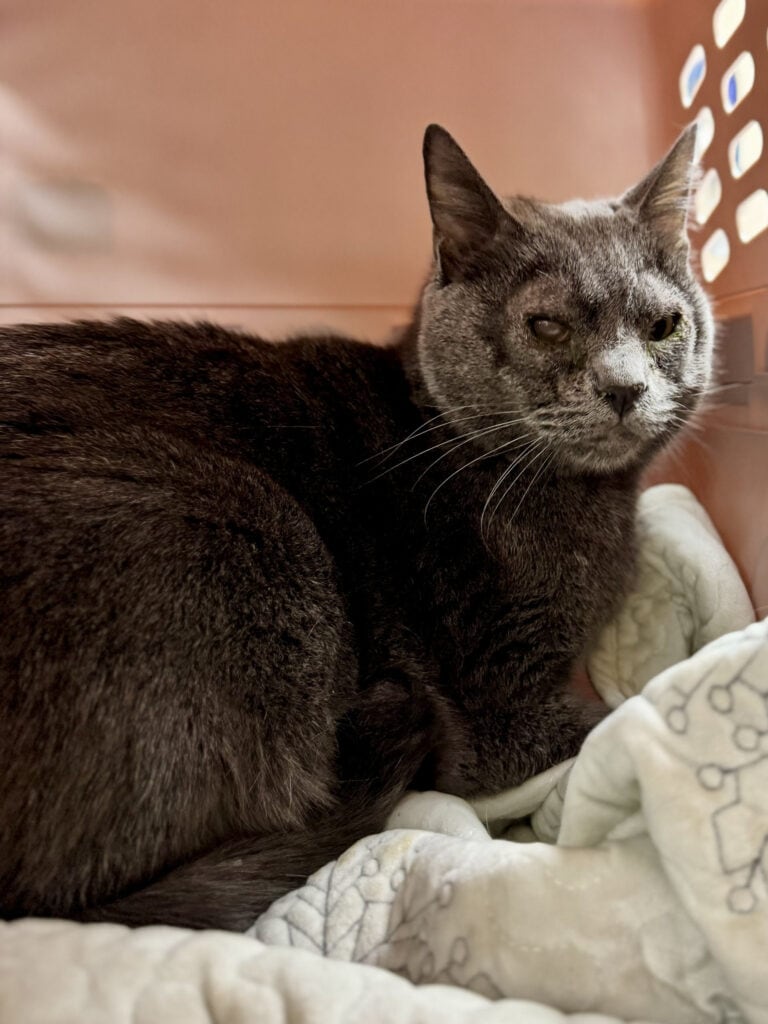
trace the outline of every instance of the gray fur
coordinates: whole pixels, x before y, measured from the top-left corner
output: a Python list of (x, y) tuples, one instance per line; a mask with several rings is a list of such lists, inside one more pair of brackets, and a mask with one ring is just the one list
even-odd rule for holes
[[(408, 331), (388, 350), (336, 337), (297, 338), (278, 346), (208, 324), (81, 323), (0, 329), (0, 450), (5, 474), (0, 506), (0, 693), (0, 893), (4, 914), (70, 915), (88, 919), (244, 928), (267, 904), (364, 833), (378, 828), (407, 785), (435, 786), (464, 795), (495, 792), (574, 754), (599, 714), (565, 692), (574, 666), (622, 598), (632, 578), (635, 501), (642, 469), (688, 420), (707, 387), (712, 347), (712, 316), (689, 267), (684, 214), (693, 141), (691, 130), (641, 185), (616, 201), (550, 205), (523, 198), (498, 200), (447, 133), (432, 126), (425, 138), (427, 187), (435, 229), (435, 263)], [(535, 318), (551, 321), (566, 340), (555, 344), (535, 335)], [(664, 316), (680, 322), (666, 341), (649, 340)]]

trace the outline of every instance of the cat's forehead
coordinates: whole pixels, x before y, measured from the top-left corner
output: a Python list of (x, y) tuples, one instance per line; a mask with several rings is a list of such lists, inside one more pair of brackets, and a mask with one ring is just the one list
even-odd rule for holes
[(527, 300), (593, 310), (625, 310), (628, 316), (637, 315), (642, 309), (669, 305), (682, 297), (681, 289), (661, 270), (656, 251), (633, 217), (617, 200), (574, 200), (559, 204), (549, 204), (526, 198), (513, 197), (503, 201), (505, 207), (515, 220), (524, 227), (529, 245), (536, 254), (532, 262), (536, 270), (520, 288), (517, 293)]
[(618, 259), (622, 266), (640, 268), (647, 263), (650, 253), (647, 234), (642, 231), (636, 216), (619, 201), (606, 199), (590, 200), (573, 199), (562, 203), (548, 203), (525, 197), (509, 197), (502, 203), (514, 219), (523, 229), (528, 240), (544, 254), (548, 252), (554, 255), (581, 252), (588, 256), (589, 261), (599, 260), (603, 253), (609, 262)]
[(569, 223), (604, 227), (615, 223), (615, 214), (620, 205), (618, 201), (605, 199), (589, 200), (573, 199), (560, 203), (549, 203), (525, 196), (508, 196), (501, 199), (503, 206), (513, 218), (532, 230), (540, 229), (548, 225), (561, 225), (564, 229)]

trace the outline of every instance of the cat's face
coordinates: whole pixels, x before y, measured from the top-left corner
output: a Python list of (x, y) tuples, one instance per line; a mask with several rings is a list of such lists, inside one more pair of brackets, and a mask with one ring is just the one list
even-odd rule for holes
[(453, 140), (441, 129), (432, 127), (424, 140), (428, 190), (435, 231), (435, 269), (422, 298), (418, 344), (418, 365), (431, 400), (462, 432), (477, 431), (474, 443), (487, 451), (498, 446), (513, 459), (523, 445), (550, 459), (563, 473), (609, 473), (642, 463), (682, 428), (709, 382), (714, 331), (709, 306), (690, 269), (685, 219), (695, 132), (689, 129), (647, 178), (618, 201), (549, 205), (525, 199), (497, 200)]

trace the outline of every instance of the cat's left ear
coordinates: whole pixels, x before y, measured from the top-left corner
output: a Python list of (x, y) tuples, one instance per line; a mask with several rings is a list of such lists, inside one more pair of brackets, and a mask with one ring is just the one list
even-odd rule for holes
[(622, 198), (622, 204), (634, 210), (639, 218), (652, 228), (667, 250), (686, 255), (689, 247), (687, 233), (687, 220), (691, 194), (695, 178), (695, 166), (694, 162), (697, 127), (695, 121), (682, 132), (668, 153), (639, 184), (630, 189)]

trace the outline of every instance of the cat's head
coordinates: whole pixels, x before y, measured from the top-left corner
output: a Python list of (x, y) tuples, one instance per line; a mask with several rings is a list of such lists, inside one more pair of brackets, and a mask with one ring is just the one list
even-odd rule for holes
[[(686, 226), (696, 127), (685, 129), (668, 154), (643, 181), (616, 200), (549, 204), (525, 198), (497, 199), (451, 136), (439, 126), (429, 126), (424, 143), (427, 189), (434, 229), (435, 255), (433, 274), (422, 295), (416, 356), (429, 401), (465, 434), (467, 415), (475, 414), (476, 443), (487, 451), (514, 436), (551, 456), (562, 473), (609, 473), (641, 464), (676, 433), (693, 412), (710, 378), (714, 327), (708, 303), (691, 270)], [(489, 429), (508, 420), (508, 428)]]

